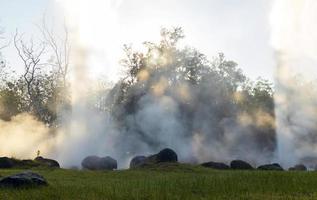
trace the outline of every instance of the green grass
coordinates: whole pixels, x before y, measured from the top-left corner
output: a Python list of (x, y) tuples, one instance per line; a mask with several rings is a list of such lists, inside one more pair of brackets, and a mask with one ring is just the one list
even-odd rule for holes
[[(45, 177), (49, 181), (49, 186), (45, 187), (24, 189), (8, 189), (0, 188), (0, 200), (16, 200), (21, 199), (25, 200), (48, 199), (56, 200), (63, 199), (111, 200), (124, 199), (130, 200), (139, 199), (143, 200), (170, 199), (177, 199), (182, 200), (191, 199), (195, 200), (210, 199), (313, 199), (317, 199), (317, 172), (295, 172), (251, 171), (220, 171), (186, 165), (177, 166), (179, 165), (165, 166), (163, 165), (156, 168), (133, 170), (111, 171), (113, 172), (101, 171), (96, 172), (90, 171), (83, 171), (56, 169), (32, 169)], [(0, 175), (3, 176), (21, 172), (21, 169), (11, 170), (0, 170)]]

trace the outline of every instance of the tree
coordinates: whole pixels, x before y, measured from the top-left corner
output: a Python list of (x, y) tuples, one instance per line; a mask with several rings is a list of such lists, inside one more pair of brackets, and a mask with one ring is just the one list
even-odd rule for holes
[[(126, 59), (121, 60), (126, 69), (127, 74), (112, 90), (107, 101), (118, 128), (122, 132), (122, 137), (141, 138), (144, 144), (158, 149), (160, 145), (168, 145), (163, 137), (159, 136), (168, 132), (172, 135), (182, 135), (178, 138), (189, 142), (198, 136), (204, 138), (202, 146), (225, 145), (234, 152), (237, 148), (243, 150), (252, 145), (257, 152), (272, 152), (275, 146), (275, 129), (271, 125), (262, 123), (259, 112), (268, 113), (274, 120), (273, 93), (270, 83), (260, 80), (254, 85), (250, 86), (247, 78), (235, 62), (226, 59), (222, 52), (210, 62), (205, 55), (193, 48), (180, 48), (178, 44), (184, 36), (182, 28), (162, 29), (159, 43), (145, 42), (146, 52), (135, 52), (131, 46), (125, 46)], [(256, 116), (259, 121), (258, 125), (241, 124), (244, 113), (250, 116)], [(228, 142), (228, 127), (234, 127), (236, 140)], [(163, 119), (169, 118), (174, 123), (173, 127)], [(246, 142), (238, 142), (244, 139), (246, 133), (250, 133), (252, 137), (245, 138)], [(127, 151), (137, 151), (138, 147), (132, 146)], [(271, 148), (266, 149), (267, 145)], [(173, 130), (164, 127), (169, 127)]]
[(9, 46), (10, 42), (11, 41), (6, 42), (5, 40), (7, 39), (3, 36), (4, 34), (4, 29), (2, 28), (0, 28), (0, 77), (3, 83), (4, 80), (7, 76), (8, 75), (5, 69), (7, 67), (5, 59), (4, 59), (2, 54), (2, 50)]
[(69, 60), (70, 52), (71, 48), (69, 40), (69, 34), (68, 29), (66, 25), (63, 26), (64, 31), (63, 35), (59, 37), (53, 30), (53, 28), (50, 29), (47, 24), (45, 20), (45, 18), (43, 18), (43, 22), (41, 26), (38, 26), (43, 38), (43, 42), (46, 44), (52, 54), (52, 58), (50, 60), (47, 64), (53, 66), (53, 68), (62, 87), (66, 88), (68, 87), (68, 83), (67, 78), (69, 71)]
[(21, 113), (22, 109), (22, 99), (18, 92), (17, 93), (17, 89), (15, 85), (9, 82), (7, 82), (7, 85), (1, 88), (0, 93), (0, 119), (5, 120), (10, 120), (12, 116), (14, 116), (20, 113)]
[(23, 79), (26, 85), (26, 91), (28, 95), (28, 98), (30, 106), (30, 111), (35, 113), (39, 115), (42, 111), (40, 105), (39, 99), (37, 94), (38, 90), (37, 86), (39, 85), (39, 81), (37, 79), (38, 73), (37, 73), (40, 69), (41, 64), (40, 61), (45, 49), (45, 44), (41, 43), (37, 46), (35, 46), (34, 41), (31, 39), (29, 43), (24, 42), (22, 38), (23, 35), (19, 35), (17, 30), (16, 33), (14, 37), (14, 45), (19, 56), (22, 61), (23, 61), (24, 67)]
[[(58, 34), (54, 32), (54, 28), (49, 28), (46, 21), (44, 16), (42, 23), (38, 28), (42, 34), (43, 42), (47, 47), (51, 55), (51, 59), (45, 64), (52, 67), (52, 71), (50, 75), (53, 83), (50, 87), (54, 88), (53, 95), (51, 100), (51, 104), (52, 110), (54, 107), (55, 113), (55, 118), (59, 118), (57, 116), (62, 110), (65, 111), (67, 110), (70, 111), (70, 90), (69, 92), (70, 84), (68, 79), (69, 71), (69, 62), (70, 56), (71, 46), (69, 38), (69, 32), (67, 27), (64, 23), (63, 30), (63, 34)], [(59, 126), (61, 122), (55, 121), (55, 125)]]
[[(22, 62), (24, 67), (24, 71), (21, 77), (11, 82), (15, 85), (21, 98), (21, 111), (31, 113), (37, 117), (37, 118), (50, 126), (59, 126), (59, 122), (57, 121), (58, 115), (62, 109), (69, 108), (70, 99), (68, 75), (69, 67), (69, 61), (70, 47), (67, 28), (65, 26), (65, 31), (62, 37), (57, 36), (57, 34), (47, 27), (45, 20), (43, 20), (43, 24), (39, 28), (43, 38), (35, 41), (31, 38), (28, 42), (23, 38), (23, 34), (16, 33), (14, 36), (14, 45), (18, 55)], [(47, 59), (48, 55), (52, 58)]]

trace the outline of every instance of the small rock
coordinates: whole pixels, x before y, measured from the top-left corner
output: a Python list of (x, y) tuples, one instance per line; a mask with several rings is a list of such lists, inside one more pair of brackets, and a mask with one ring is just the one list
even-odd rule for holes
[(230, 163), (230, 167), (233, 169), (246, 170), (250, 170), (254, 168), (248, 163), (244, 161), (240, 160), (234, 160)]
[(302, 164), (297, 164), (299, 165), (295, 165), (294, 167), (289, 168), (289, 171), (307, 171), (307, 167), (306, 166)]
[(14, 163), (13, 160), (7, 157), (0, 157), (0, 168), (4, 169), (5, 168), (10, 168), (14, 167)]
[(34, 159), (34, 160), (38, 162), (43, 165), (47, 166), (48, 167), (56, 168), (60, 168), (60, 166), (58, 162), (54, 160), (41, 157), (42, 156), (39, 156)]
[(21, 173), (5, 177), (1, 179), (0, 180), (0, 186), (3, 187), (21, 187), (36, 186), (47, 185), (47, 182), (44, 177), (36, 173), (30, 171), (26, 171)]
[(213, 161), (210, 162), (202, 163), (201, 166), (215, 169), (219, 169), (223, 170), (225, 169), (229, 169), (231, 168), (227, 165), (223, 163), (217, 162), (211, 162)]
[(33, 167), (39, 167), (40, 165), (40, 163), (36, 162), (33, 160), (23, 160), (19, 161), (15, 164), (18, 165), (21, 167), (27, 167), (25, 168), (30, 167), (28, 168)]
[(272, 163), (274, 164), (268, 164), (259, 166), (257, 169), (262, 170), (270, 170), (281, 171), (285, 170), (277, 163)]
[(167, 148), (165, 148), (158, 153), (148, 157), (146, 160), (146, 162), (154, 163), (169, 162), (176, 162), (178, 161), (178, 157), (175, 151), (171, 149)]
[(146, 159), (146, 157), (144, 156), (135, 156), (130, 162), (130, 168), (135, 168), (139, 167), (145, 163)]
[(95, 170), (112, 170), (117, 169), (117, 161), (109, 156), (101, 158), (102, 157), (94, 156), (88, 156), (83, 160), (81, 164), (84, 169)]

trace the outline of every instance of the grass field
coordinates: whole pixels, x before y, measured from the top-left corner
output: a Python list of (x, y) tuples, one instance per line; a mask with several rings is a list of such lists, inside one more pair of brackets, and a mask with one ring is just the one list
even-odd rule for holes
[[(49, 182), (49, 186), (37, 188), (19, 189), (8, 189), (0, 188), (0, 200), (17, 200), (21, 199), (34, 200), (39, 199), (43, 200), (50, 199), (54, 200), (65, 199), (110, 200), (125, 199), (130, 200), (139, 199), (144, 200), (149, 199), (176, 199), (183, 200), (190, 199), (194, 200), (209, 199), (313, 199), (317, 199), (317, 172), (284, 172), (262, 171), (220, 171), (198, 167), (184, 166), (172, 166), (152, 169), (133, 170), (111, 171), (113, 172), (101, 171), (96, 172), (90, 171), (83, 171), (56, 169), (33, 169), (32, 171), (37, 172), (44, 176)], [(24, 170), (0, 170), (0, 175), (3, 176), (13, 174)]]

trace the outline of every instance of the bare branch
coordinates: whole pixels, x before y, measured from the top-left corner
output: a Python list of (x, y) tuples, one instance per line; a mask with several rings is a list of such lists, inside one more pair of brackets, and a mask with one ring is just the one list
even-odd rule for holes
[[(8, 41), (4, 43), (5, 44), (0, 45), (0, 50), (1, 50), (9, 46), (11, 42), (12, 41)], [(4, 34), (4, 30), (2, 29), (0, 29), (0, 40), (5, 40), (6, 38), (2, 35)]]
[(55, 63), (50, 63), (50, 66), (55, 66), (58, 73), (58, 76), (63, 80), (61, 80), (63, 85), (66, 86), (66, 81), (68, 73), (69, 63), (70, 48), (69, 39), (69, 35), (68, 30), (66, 25), (64, 25), (64, 33), (62, 37), (59, 37), (55, 32), (54, 34), (53, 28), (48, 28), (45, 19), (45, 17), (43, 17), (43, 21), (41, 26), (38, 26), (39, 29), (43, 37), (44, 41), (48, 46), (52, 52), (55, 59)]
[(25, 82), (26, 86), (27, 93), (29, 97), (31, 108), (36, 110), (36, 112), (41, 113), (39, 104), (35, 89), (34, 89), (37, 83), (33, 82), (36, 78), (37, 72), (40, 68), (38, 67), (41, 66), (40, 61), (41, 63), (41, 58), (43, 55), (46, 47), (45, 44), (41, 43), (39, 45), (35, 45), (33, 40), (31, 37), (31, 39), (27, 44), (23, 39), (23, 34), (19, 34), (17, 29), (16, 32), (14, 36), (14, 45), (19, 57), (22, 61), (24, 65), (24, 72), (22, 76)]

